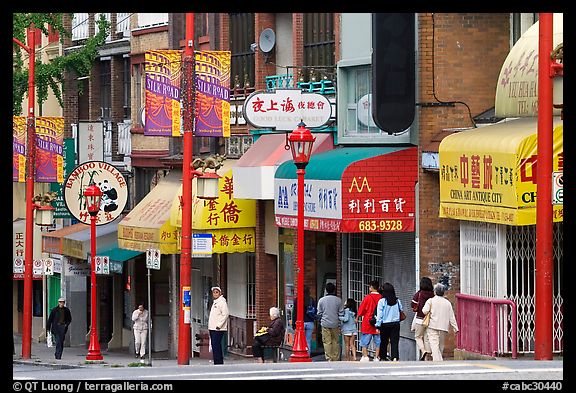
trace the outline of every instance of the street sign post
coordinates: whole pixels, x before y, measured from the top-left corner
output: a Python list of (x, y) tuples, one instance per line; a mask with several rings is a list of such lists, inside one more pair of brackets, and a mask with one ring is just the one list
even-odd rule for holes
[(161, 254), (159, 249), (146, 249), (146, 261), (148, 285), (148, 343), (149, 347), (148, 351), (149, 357), (149, 365), (152, 365), (151, 355), (152, 351), (152, 326), (151, 317), (152, 313), (151, 296), (151, 274), (150, 269), (160, 270), (160, 264)]

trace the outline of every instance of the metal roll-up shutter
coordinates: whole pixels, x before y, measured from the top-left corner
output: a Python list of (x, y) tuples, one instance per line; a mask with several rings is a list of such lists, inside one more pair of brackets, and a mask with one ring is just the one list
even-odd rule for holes
[(413, 339), (413, 334), (410, 329), (411, 324), (414, 314), (410, 306), (412, 298), (415, 292), (417, 279), (415, 268), (415, 233), (411, 232), (396, 232), (382, 234), (383, 242), (382, 267), (383, 265), (382, 283), (389, 282), (394, 286), (396, 295), (400, 300), (407, 316), (406, 320), (401, 323), (400, 333), (401, 337)]

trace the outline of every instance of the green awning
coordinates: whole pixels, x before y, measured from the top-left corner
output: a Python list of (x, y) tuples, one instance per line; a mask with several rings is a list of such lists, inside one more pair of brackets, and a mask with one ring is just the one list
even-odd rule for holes
[[(309, 179), (326, 180), (340, 180), (345, 169), (354, 162), (406, 149), (406, 147), (343, 147), (312, 155), (309, 163), (306, 167), (306, 173), (305, 177)], [(297, 179), (296, 167), (292, 159), (280, 165), (275, 174), (275, 178), (292, 179)]]
[[(145, 252), (140, 251), (136, 251), (120, 248), (116, 245), (115, 246), (99, 249), (97, 249), (97, 256), (108, 256), (110, 264), (110, 273), (122, 273), (123, 263), (124, 262), (144, 253)], [(90, 261), (90, 251), (88, 253), (87, 261)]]
[(102, 250), (98, 250), (98, 254), (104, 256), (108, 256), (110, 261), (124, 262), (137, 256), (144, 253), (143, 252), (124, 249), (117, 247), (110, 247)]

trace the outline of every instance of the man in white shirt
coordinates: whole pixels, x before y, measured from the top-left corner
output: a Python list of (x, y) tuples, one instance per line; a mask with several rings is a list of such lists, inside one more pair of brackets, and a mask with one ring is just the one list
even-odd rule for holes
[(426, 332), (432, 352), (433, 361), (443, 361), (442, 353), (444, 348), (445, 337), (448, 331), (449, 326), (452, 326), (453, 331), (456, 333), (459, 331), (452, 305), (448, 299), (444, 298), (445, 288), (443, 284), (439, 283), (434, 286), (435, 296), (427, 300), (421, 311), (425, 314), (431, 313), (430, 318), (430, 322), (427, 328)]
[(218, 286), (213, 286), (211, 290), (213, 298), (213, 302), (209, 316), (208, 326), (213, 356), (213, 364), (217, 365), (225, 363), (223, 357), (222, 341), (224, 334), (228, 326), (229, 312), (226, 299), (222, 295), (222, 289)]
[(145, 310), (143, 304), (140, 304), (136, 310), (132, 313), (133, 328), (135, 340), (135, 350), (136, 358), (140, 358), (141, 362), (144, 362), (144, 358), (146, 351), (146, 347), (148, 331), (148, 310)]

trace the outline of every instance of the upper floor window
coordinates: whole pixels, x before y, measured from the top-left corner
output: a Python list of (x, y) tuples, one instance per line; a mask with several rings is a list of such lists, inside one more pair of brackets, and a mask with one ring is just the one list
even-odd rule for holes
[(538, 13), (513, 13), (511, 19), (511, 47), (517, 42), (525, 31), (531, 26), (538, 21), (539, 17)]
[(155, 25), (164, 24), (168, 23), (168, 13), (138, 13), (138, 26), (139, 28), (143, 27), (147, 27)]
[(101, 120), (111, 120), (111, 78), (111, 63), (110, 58), (106, 58), (102, 57), (100, 64), (100, 90), (101, 112)]
[(123, 92), (123, 119), (131, 119), (131, 85), (130, 62), (130, 57), (124, 57), (123, 60), (122, 74)]
[(339, 80), (341, 84), (339, 88), (338, 111), (338, 129), (339, 143), (345, 144), (350, 143), (368, 144), (375, 143), (410, 143), (410, 134), (409, 129), (404, 132), (392, 136), (378, 128), (373, 119), (372, 114), (372, 68), (370, 64), (340, 67)]
[(74, 13), (72, 24), (72, 40), (79, 40), (88, 38), (88, 25), (89, 13)]
[(306, 66), (303, 72), (304, 81), (309, 81), (314, 77), (318, 80), (326, 76), (330, 79), (334, 80), (335, 64), (335, 45), (334, 22), (334, 13), (304, 13), (303, 23), (304, 33), (304, 66)]
[(240, 81), (240, 85), (244, 87), (247, 85), (251, 87), (255, 86), (255, 54), (251, 49), (251, 45), (255, 39), (255, 17), (253, 13), (234, 13), (229, 14), (231, 63), (231, 85), (236, 80)]

